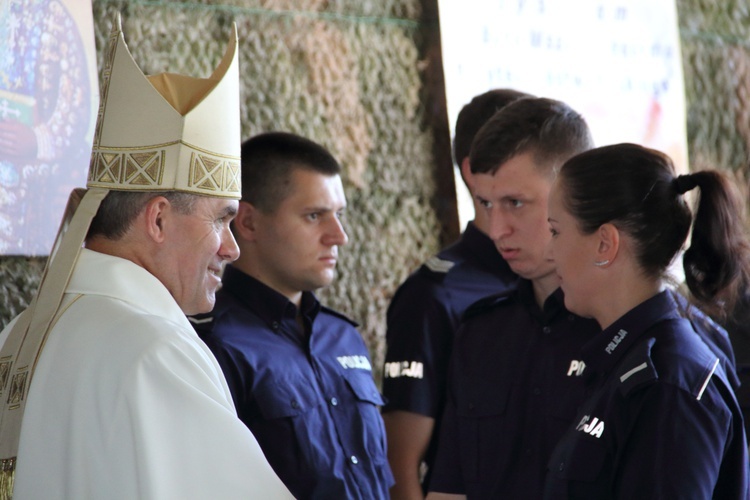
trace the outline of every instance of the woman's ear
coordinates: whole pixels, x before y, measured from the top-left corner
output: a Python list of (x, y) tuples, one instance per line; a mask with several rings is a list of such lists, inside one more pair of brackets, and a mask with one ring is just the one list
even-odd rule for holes
[(606, 223), (601, 225), (597, 231), (598, 241), (595, 264), (601, 267), (606, 267), (612, 264), (617, 258), (620, 248), (620, 233), (617, 227), (610, 223)]

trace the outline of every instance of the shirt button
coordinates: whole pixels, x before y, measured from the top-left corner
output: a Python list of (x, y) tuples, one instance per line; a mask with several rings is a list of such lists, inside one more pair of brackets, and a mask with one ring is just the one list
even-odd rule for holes
[(533, 394), (538, 396), (539, 395), (540, 395), (542, 391), (541, 390), (539, 387), (535, 387), (533, 390)]
[(274, 321), (271, 326), (273, 327), (271, 328), (275, 331), (279, 329), (279, 323), (276, 321)]
[(350, 458), (351, 463), (356, 464), (358, 464), (358, 458), (355, 456), (353, 454)]
[(562, 464), (561, 462), (558, 468), (558, 469), (560, 472), (564, 471), (565, 467), (564, 461)]
[(549, 334), (551, 332), (551, 328), (548, 326), (544, 326), (542, 330), (544, 334)]
[(299, 404), (297, 400), (295, 399), (296, 400), (292, 400), (291, 403), (292, 408), (297, 409), (299, 408)]
[(330, 400), (330, 404), (333, 406), (337, 406), (338, 402), (337, 398), (336, 397), (332, 397)]

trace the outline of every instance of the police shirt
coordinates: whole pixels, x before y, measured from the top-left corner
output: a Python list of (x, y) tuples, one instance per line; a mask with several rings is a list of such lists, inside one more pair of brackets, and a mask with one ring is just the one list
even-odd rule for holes
[(547, 298), (542, 309), (537, 305), (530, 281), (521, 279), (517, 292), (509, 296), (486, 299), (471, 307), (457, 333), (449, 369), (448, 400), (443, 418), (434, 470), (429, 491), (467, 495), (468, 499), (523, 498), (541, 498), (547, 463), (553, 448), (575, 417), (578, 404), (585, 399), (583, 376), (587, 368), (580, 358), (581, 347), (601, 330), (596, 322), (569, 313), (564, 306), (562, 291), (558, 290)]
[(583, 405), (574, 422), (556, 448), (550, 461), (545, 488), (545, 498), (556, 499), (574, 498), (579, 499), (638, 498), (661, 499), (692, 498), (746, 499), (748, 494), (748, 464), (747, 447), (741, 413), (719, 359), (694, 332), (689, 322), (679, 316), (678, 306), (670, 292), (662, 292), (632, 309), (584, 347), (583, 358), (591, 376), (591, 395)]
[(368, 352), (355, 324), (340, 314), (321, 306), (312, 293), (302, 293), (301, 308), (305, 331), (301, 331), (296, 320), (297, 308), (283, 296), (260, 282), (228, 265), (212, 314), (192, 319), (196, 330), (215, 355), (225, 374), (239, 417), (254, 434), (274, 470), (297, 499), (386, 499), (393, 480), (386, 456), (385, 432), (378, 406), (384, 404), (373, 380)]
[[(435, 429), (439, 428), (440, 414), (445, 403), (445, 381), (454, 333), (464, 312), (469, 305), (487, 296), (512, 290), (515, 286), (517, 278), (496, 248), (492, 240), (473, 225), (469, 223), (458, 241), (428, 260), (400, 286), (391, 302), (387, 313), (386, 352), (382, 388), (387, 402), (382, 411), (401, 410), (420, 414), (436, 419)], [(424, 458), (429, 470), (435, 453), (438, 433), (434, 432)]]
[(713, 353), (720, 359), (720, 363), (724, 369), (731, 387), (735, 392), (740, 386), (740, 381), (738, 376), (733, 345), (726, 330), (697, 307), (693, 305), (682, 295), (676, 291), (672, 291), (672, 296), (677, 304), (682, 317), (689, 320), (693, 329)]

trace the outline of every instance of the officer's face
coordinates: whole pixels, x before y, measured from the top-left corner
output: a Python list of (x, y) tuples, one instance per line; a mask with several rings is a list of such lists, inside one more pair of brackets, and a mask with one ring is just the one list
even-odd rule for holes
[(547, 220), (547, 200), (551, 185), (551, 179), (535, 165), (532, 153), (524, 153), (513, 158), (502, 165), (493, 175), (474, 174), (474, 192), (488, 219), (488, 234), (498, 250), (514, 272), (524, 278), (532, 280), (554, 278), (554, 267), (546, 256), (546, 247), (550, 238)]
[(254, 255), (257, 259), (253, 266), (259, 280), (292, 300), (303, 291), (311, 291), (329, 285), (335, 277), (335, 270), (338, 257), (338, 247), (347, 243), (348, 239), (340, 218), (347, 204), (339, 175), (329, 176), (313, 171), (298, 169), (292, 172), (290, 193), (278, 206), (274, 212), (268, 214), (255, 210), (254, 215)]
[(187, 314), (195, 314), (208, 312), (213, 308), (215, 301), (215, 293), (220, 283), (220, 275), (223, 264), (236, 260), (240, 252), (228, 226), (237, 212), (238, 201), (205, 197), (198, 197), (190, 215), (173, 211), (163, 220), (162, 225), (167, 234), (165, 240), (165, 251), (158, 268), (159, 278), (166, 286), (182, 310)]
[(565, 294), (565, 305), (568, 310), (577, 314), (588, 317), (594, 316), (592, 309), (592, 298), (597, 296), (596, 289), (599, 269), (595, 264), (599, 239), (595, 234), (587, 235), (582, 233), (575, 219), (564, 206), (564, 191), (559, 182), (555, 181), (550, 194), (548, 212), (549, 227), (552, 237), (550, 242), (548, 255), (554, 262), (560, 281), (560, 285)]

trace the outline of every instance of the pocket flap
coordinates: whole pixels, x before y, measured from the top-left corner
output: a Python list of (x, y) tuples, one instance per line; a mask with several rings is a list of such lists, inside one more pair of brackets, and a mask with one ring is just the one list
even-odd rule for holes
[(314, 386), (307, 381), (301, 380), (277, 379), (271, 378), (256, 389), (255, 395), (259, 407), (264, 417), (268, 419), (291, 417), (303, 414), (312, 408), (320, 404), (322, 398), (318, 396)]
[(361, 401), (366, 402), (379, 406), (383, 405), (384, 401), (376, 386), (372, 377), (371, 372), (363, 370), (349, 370), (345, 375), (345, 380), (357, 399)]

